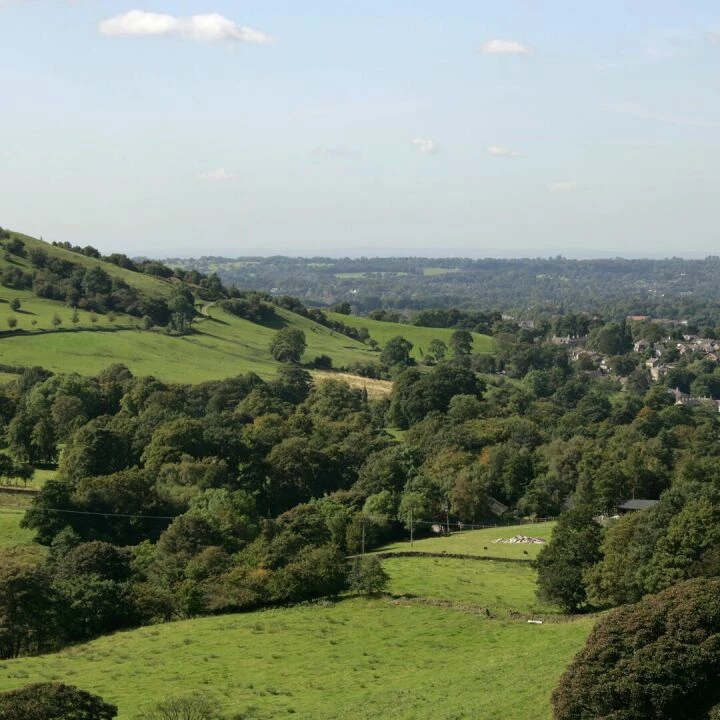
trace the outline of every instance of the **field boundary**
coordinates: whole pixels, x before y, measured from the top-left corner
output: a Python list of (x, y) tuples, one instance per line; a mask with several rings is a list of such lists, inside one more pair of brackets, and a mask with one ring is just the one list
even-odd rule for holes
[[(456, 553), (440, 552), (414, 551), (409, 550), (407, 551), (383, 551), (372, 553), (374, 556), (382, 558), (419, 557), (455, 559), (479, 561), (486, 561), (528, 564), (533, 562), (533, 559), (517, 558), (502, 558), (495, 556), (473, 555)], [(349, 558), (360, 557), (360, 555), (349, 556)]]

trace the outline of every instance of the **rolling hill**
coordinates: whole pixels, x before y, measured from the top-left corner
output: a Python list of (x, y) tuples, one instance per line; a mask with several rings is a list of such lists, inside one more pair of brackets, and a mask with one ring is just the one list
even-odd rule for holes
[[(273, 377), (280, 366), (271, 356), (268, 346), (277, 329), (244, 320), (215, 307), (203, 310), (204, 314), (195, 321), (192, 334), (180, 336), (168, 334), (159, 329), (145, 330), (140, 318), (120, 313), (100, 314), (79, 310), (73, 319), (73, 309), (61, 302), (39, 297), (30, 291), (0, 286), (0, 363), (9, 366), (40, 365), (55, 372), (76, 372), (91, 376), (114, 362), (124, 363), (137, 375), (153, 375), (165, 381), (196, 382), (218, 379), (252, 371), (265, 378)], [(278, 308), (276, 312), (280, 324), (301, 328), (306, 335), (307, 347), (303, 360), (308, 362), (318, 355), (329, 355), (336, 367), (367, 361), (377, 356), (369, 347), (290, 311)], [(42, 248), (48, 255), (88, 268), (100, 266), (112, 277), (119, 277), (145, 297), (168, 297), (179, 282), (131, 271), (103, 261), (48, 244), (25, 235), (13, 233), (13, 237), (22, 239), (27, 250)], [(28, 273), (33, 268), (25, 257), (0, 257), (0, 272), (10, 265)], [(20, 300), (20, 307), (16, 312), (9, 307), (13, 299)]]

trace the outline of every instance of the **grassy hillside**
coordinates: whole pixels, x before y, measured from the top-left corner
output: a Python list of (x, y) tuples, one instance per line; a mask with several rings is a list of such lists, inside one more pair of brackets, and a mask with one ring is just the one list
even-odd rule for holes
[[(24, 242), (27, 251), (35, 247), (39, 247), (46, 251), (49, 256), (56, 257), (87, 268), (91, 268), (99, 265), (112, 276), (119, 277), (143, 294), (147, 296), (161, 295), (166, 297), (171, 294), (174, 285), (173, 281), (124, 269), (110, 263), (57, 247), (43, 241), (24, 234), (12, 231), (12, 236), (18, 238)], [(27, 259), (13, 257), (13, 263), (28, 272), (32, 266)], [(8, 261), (0, 258), (0, 268)]]
[(394, 717), (400, 719), (503, 718), (507, 720), (546, 720), (550, 717), (549, 694), (558, 676), (582, 644), (591, 626), (591, 620), (540, 625), (488, 619), (468, 612), (382, 600), (370, 601), (355, 599), (328, 606), (324, 604), (168, 624), (110, 636), (48, 656), (3, 662), (0, 689), (8, 689), (32, 682), (52, 680), (70, 682), (97, 693), (120, 706), (119, 720), (130, 720), (141, 707), (165, 696), (186, 693), (190, 688), (217, 695), (227, 711), (258, 719), (288, 717), (321, 719)]
[[(124, 363), (137, 375), (152, 375), (167, 381), (193, 383), (222, 378), (253, 371), (265, 378), (274, 377), (280, 365), (271, 357), (268, 346), (276, 331), (236, 317), (217, 308), (211, 308), (211, 318), (197, 321), (194, 334), (183, 336), (170, 336), (162, 332), (143, 331), (134, 327), (117, 327), (114, 332), (101, 332), (90, 328), (86, 331), (31, 334), (14, 333), (2, 339), (1, 362), (12, 365), (40, 365), (56, 372), (77, 372), (90, 376), (116, 362)], [(300, 328), (305, 332), (308, 346), (304, 358), (307, 362), (321, 354), (331, 355), (336, 366), (373, 357), (372, 351), (366, 346), (285, 310), (278, 311), (286, 322)]]
[[(0, 286), (0, 331), (2, 335), (0, 363), (17, 366), (40, 365), (56, 372), (77, 372), (91, 376), (115, 362), (124, 363), (137, 375), (154, 375), (166, 381), (197, 382), (222, 378), (253, 371), (266, 378), (274, 376), (280, 366), (270, 355), (268, 346), (277, 329), (285, 325), (292, 325), (305, 331), (308, 347), (303, 359), (308, 362), (318, 355), (329, 355), (337, 367), (371, 359), (376, 356), (368, 347), (289, 311), (278, 309), (275, 327), (266, 327), (238, 318), (213, 306), (207, 311), (210, 316), (194, 323), (194, 333), (184, 336), (170, 336), (163, 332), (142, 330), (141, 319), (118, 313), (102, 315), (78, 309), (76, 322), (72, 323), (73, 309), (61, 302), (37, 297), (32, 292)], [(100, 265), (112, 276), (119, 276), (145, 296), (169, 296), (174, 282), (120, 268), (114, 265), (51, 245), (25, 235), (12, 233), (24, 241), (26, 251), (41, 246), (48, 254), (85, 267)], [(27, 272), (32, 270), (29, 260), (15, 256), (8, 260), (0, 255), (0, 269), (11, 263)], [(19, 310), (11, 311), (10, 302), (15, 299), (21, 301)]]
[[(592, 616), (569, 621), (534, 599), (535, 573), (528, 563), (424, 557), (385, 558), (392, 596), (372, 600), (349, 598), (336, 603), (320, 602), (282, 609), (177, 622), (112, 635), (50, 655), (6, 661), (0, 665), (0, 691), (39, 681), (65, 681), (95, 692), (119, 706), (119, 720), (132, 720), (139, 710), (159, 699), (195, 690), (218, 697), (227, 712), (261, 720), (289, 716), (318, 720), (391, 717), (403, 720), (478, 718), (503, 718), (509, 720), (550, 720), (550, 692), (564, 668), (582, 645), (593, 624)], [(27, 548), (28, 538), (17, 531), (18, 514), (0, 513), (0, 547)], [(450, 537), (457, 552), (474, 553), (487, 530)], [(526, 623), (529, 614), (545, 618), (542, 625)], [(528, 526), (502, 529), (515, 535)]]
[[(334, 313), (328, 313), (330, 318), (344, 323), (349, 326), (359, 328), (365, 327), (372, 338), (383, 347), (390, 338), (400, 335), (410, 341), (414, 346), (411, 354), (416, 360), (420, 360), (433, 339), (440, 339), (449, 345), (451, 335), (455, 331), (445, 328), (431, 328), (374, 320), (368, 318)], [(473, 352), (478, 353), (490, 353), (494, 349), (492, 337), (476, 333), (472, 333), (474, 339)]]
[(508, 544), (494, 541), (500, 539), (507, 539), (519, 535), (537, 537), (549, 541), (556, 523), (552, 522), (540, 523), (491, 528), (453, 533), (445, 537), (434, 537), (416, 540), (411, 547), (409, 542), (400, 542), (380, 548), (379, 552), (403, 551), (408, 552), (454, 553), (501, 559), (529, 560), (535, 558), (542, 545), (538, 544)]
[(391, 579), (389, 590), (393, 595), (403, 595), (427, 598), (481, 607), (495, 614), (504, 614), (510, 611), (524, 614), (541, 613), (556, 613), (558, 609), (539, 602), (535, 595), (535, 571), (525, 563), (471, 561), (451, 558), (430, 558), (400, 557), (384, 559), (383, 566)]

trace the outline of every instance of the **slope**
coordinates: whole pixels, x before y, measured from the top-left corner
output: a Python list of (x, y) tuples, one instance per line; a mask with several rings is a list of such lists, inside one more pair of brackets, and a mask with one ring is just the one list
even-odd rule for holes
[[(367, 361), (373, 356), (370, 348), (301, 316), (279, 308), (274, 326), (268, 327), (240, 319), (218, 308), (206, 309), (193, 325), (193, 332), (186, 335), (171, 335), (161, 329), (145, 330), (141, 319), (121, 313), (102, 314), (70, 308), (62, 302), (38, 297), (32, 291), (0, 286), (0, 323), (9, 329), (0, 332), (0, 363), (14, 367), (40, 365), (55, 372), (77, 372), (90, 376), (114, 363), (124, 363), (137, 375), (153, 375), (164, 380), (190, 383), (222, 378), (253, 371), (265, 378), (274, 377), (280, 365), (271, 357), (268, 346), (278, 327), (290, 325), (303, 329), (307, 340), (307, 349), (303, 360), (310, 363), (317, 355), (329, 355), (336, 367)], [(112, 277), (120, 278), (146, 298), (168, 298), (180, 282), (132, 271), (98, 259), (51, 245), (32, 237), (13, 232), (11, 237), (23, 240), (27, 254), (40, 247), (48, 256), (67, 261), (87, 269), (100, 266)], [(24, 272), (31, 272), (33, 268), (27, 257), (6, 254), (0, 256), (0, 272), (11, 266)], [(20, 301), (20, 309), (12, 310), (9, 303), (14, 300)]]
[[(417, 360), (423, 359), (423, 351), (427, 351), (430, 343), (433, 339), (440, 339), (449, 346), (451, 337), (454, 330), (446, 328), (433, 328), (374, 320), (364, 317), (334, 313), (328, 313), (329, 317), (346, 325), (360, 329), (364, 327), (368, 330), (370, 337), (383, 346), (392, 338), (399, 335), (410, 341), (413, 345), (412, 356)], [(491, 353), (494, 347), (493, 338), (476, 333), (472, 333), (474, 341), (473, 348), (473, 353)]]

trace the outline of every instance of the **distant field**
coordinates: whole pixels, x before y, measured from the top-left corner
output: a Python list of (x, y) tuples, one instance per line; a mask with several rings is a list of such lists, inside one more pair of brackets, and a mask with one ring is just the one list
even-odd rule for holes
[(423, 270), (423, 275), (431, 277), (435, 276), (439, 276), (448, 274), (458, 272), (458, 268), (429, 267), (425, 267)]
[(393, 595), (410, 595), (488, 608), (493, 613), (512, 611), (523, 613), (557, 613), (559, 609), (539, 602), (535, 595), (535, 584), (536, 572), (527, 564), (513, 563), (498, 561), (474, 561), (448, 558), (403, 557), (383, 559), (383, 566), (391, 579), (389, 590)]
[[(333, 313), (329, 313), (329, 317), (352, 327), (360, 328), (366, 327), (372, 338), (382, 346), (393, 337), (400, 335), (413, 343), (412, 355), (419, 361), (433, 339), (440, 339), (449, 345), (450, 338), (454, 330), (445, 328), (429, 328), (397, 323), (373, 320), (363, 317)], [(474, 343), (472, 352), (479, 353), (491, 353), (494, 347), (493, 338), (473, 332)]]
[(539, 537), (549, 541), (556, 522), (541, 523), (506, 526), (478, 530), (455, 532), (448, 536), (428, 538), (414, 541), (412, 548), (408, 541), (396, 543), (380, 548), (377, 552), (394, 551), (407, 551), (440, 553), (445, 552), (497, 558), (525, 560), (535, 558), (542, 545), (536, 544), (515, 544), (493, 543), (493, 540), (521, 535)]
[(389, 277), (400, 277), (407, 276), (408, 272), (395, 272), (373, 271), (367, 272), (344, 272), (334, 273), (335, 278), (342, 279), (355, 279), (367, 277), (376, 277), (380, 276)]
[(119, 720), (131, 720), (140, 708), (165, 696), (184, 694), (192, 688), (218, 696), (228, 713), (244, 713), (243, 717), (260, 720), (290, 716), (312, 720), (396, 718), (400, 720), (457, 719), (550, 720), (549, 695), (560, 673), (582, 645), (592, 626), (593, 618), (541, 625), (487, 619), (476, 614), (441, 608), (356, 599), (329, 606), (320, 605), (172, 623), (106, 637), (50, 655), (3, 662), (0, 666), (0, 690), (40, 681), (65, 681), (96, 693), (119, 706)]
[(386, 397), (392, 392), (393, 384), (391, 381), (372, 379), (346, 373), (316, 370), (312, 370), (311, 373), (316, 382), (327, 379), (334, 379), (341, 380), (348, 383), (352, 387), (362, 389), (366, 389), (369, 397), (374, 398)]

